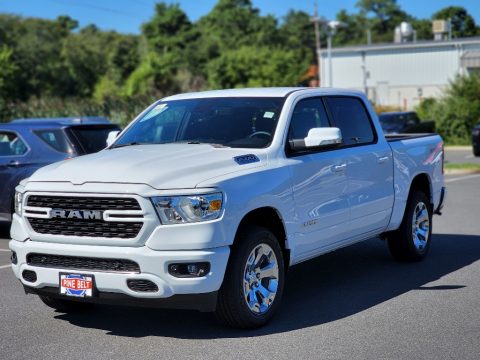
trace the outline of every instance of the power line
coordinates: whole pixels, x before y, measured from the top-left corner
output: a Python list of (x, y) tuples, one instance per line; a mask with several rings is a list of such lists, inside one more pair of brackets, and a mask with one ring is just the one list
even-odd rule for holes
[(127, 12), (102, 6), (100, 6), (90, 3), (82, 1), (81, 3), (77, 2), (64, 1), (60, 0), (49, 0), (50, 2), (54, 2), (61, 5), (78, 7), (97, 10), (100, 11), (107, 12), (111, 14), (113, 13), (127, 17), (132, 18), (132, 14), (134, 16), (143, 18), (145, 16), (138, 14), (136, 14), (131, 12)]

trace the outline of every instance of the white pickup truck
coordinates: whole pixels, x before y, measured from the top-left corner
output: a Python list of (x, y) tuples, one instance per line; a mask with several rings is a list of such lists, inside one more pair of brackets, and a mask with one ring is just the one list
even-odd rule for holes
[(124, 304), (214, 311), (220, 321), (233, 327), (252, 328), (265, 324), (279, 308), (284, 289), (287, 269), (291, 266), (342, 247), (377, 236), (386, 240), (394, 258), (401, 261), (417, 261), (426, 257), (431, 241), (433, 213), (440, 213), (446, 194), (443, 179), (443, 141), (438, 135), (396, 135), (385, 138), (372, 107), (362, 93), (336, 89), (264, 88), (200, 92), (167, 97), (151, 105), (122, 132), (101, 152), (53, 164), (39, 170), (17, 187), (11, 232), (12, 268), (27, 293), (37, 294), (45, 304), (62, 311), (86, 309), (95, 303)]

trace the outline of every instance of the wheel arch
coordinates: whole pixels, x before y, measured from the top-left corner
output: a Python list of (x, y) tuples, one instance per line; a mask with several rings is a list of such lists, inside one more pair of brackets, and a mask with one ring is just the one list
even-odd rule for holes
[(235, 235), (234, 245), (238, 238), (238, 234), (245, 226), (254, 225), (264, 227), (272, 231), (278, 240), (283, 252), (285, 267), (287, 269), (290, 263), (290, 251), (287, 245), (287, 235), (284, 221), (280, 213), (276, 208), (268, 206), (253, 209), (244, 216), (240, 222)]
[(427, 197), (428, 198), (433, 209), (434, 204), (433, 197), (432, 181), (427, 173), (420, 173), (415, 176), (412, 180), (409, 191), (409, 198), (411, 197), (415, 190), (419, 190), (423, 192)]

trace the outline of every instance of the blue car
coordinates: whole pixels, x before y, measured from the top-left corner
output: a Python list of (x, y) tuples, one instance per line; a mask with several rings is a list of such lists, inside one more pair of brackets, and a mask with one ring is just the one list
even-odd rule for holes
[(82, 117), (78, 118), (26, 119), (12, 120), (12, 122), (0, 124), (0, 221), (10, 221), (13, 208), (14, 189), (21, 180), (28, 177), (41, 167), (55, 162), (82, 155), (97, 152), (106, 147), (106, 140), (109, 132), (119, 130), (118, 126), (111, 123), (103, 117)]

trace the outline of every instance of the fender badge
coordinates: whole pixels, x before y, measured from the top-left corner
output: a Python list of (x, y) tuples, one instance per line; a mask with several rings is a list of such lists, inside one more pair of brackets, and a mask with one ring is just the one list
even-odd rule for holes
[(256, 155), (252, 154), (249, 154), (245, 155), (237, 156), (233, 158), (236, 163), (237, 161), (237, 164), (242, 165), (258, 162), (260, 162), (260, 160)]

